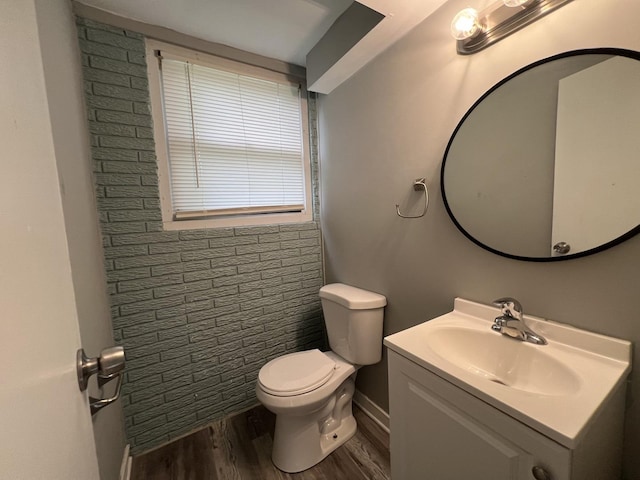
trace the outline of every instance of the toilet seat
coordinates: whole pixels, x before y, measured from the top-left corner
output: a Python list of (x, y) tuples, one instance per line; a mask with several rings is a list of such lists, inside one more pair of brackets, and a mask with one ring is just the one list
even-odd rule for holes
[(271, 395), (284, 397), (301, 395), (321, 387), (332, 377), (336, 366), (336, 362), (318, 349), (284, 355), (273, 360), (264, 365), (259, 372), (258, 379), (262, 389)]

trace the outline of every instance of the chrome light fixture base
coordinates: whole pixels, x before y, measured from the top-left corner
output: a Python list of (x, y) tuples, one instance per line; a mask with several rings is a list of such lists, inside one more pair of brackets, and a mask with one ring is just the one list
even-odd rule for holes
[(475, 53), (483, 49), (558, 8), (573, 0), (532, 0), (520, 6), (512, 7), (506, 6), (503, 0), (499, 0), (479, 13), (479, 21), (481, 28), (477, 34), (469, 38), (457, 40), (457, 53), (464, 55)]

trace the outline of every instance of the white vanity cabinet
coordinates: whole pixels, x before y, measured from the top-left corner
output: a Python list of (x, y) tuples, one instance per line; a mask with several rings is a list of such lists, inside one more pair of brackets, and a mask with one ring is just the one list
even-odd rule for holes
[(622, 434), (623, 387), (613, 394), (607, 405), (591, 423), (590, 431), (574, 449), (569, 449), (446, 380), (390, 349), (389, 354), (389, 375), (392, 479), (397, 480), (616, 480), (620, 478), (620, 457)]
[(384, 342), (389, 352), (389, 379), (392, 476), (394, 480), (620, 480), (626, 379), (631, 369), (631, 343), (526, 314), (518, 320), (546, 344), (531, 343), (508, 337), (492, 329), (500, 309), (456, 297), (452, 312), (385, 337)]

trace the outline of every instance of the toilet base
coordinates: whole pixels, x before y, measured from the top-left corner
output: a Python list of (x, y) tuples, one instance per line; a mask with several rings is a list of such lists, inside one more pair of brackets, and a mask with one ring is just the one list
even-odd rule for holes
[[(292, 435), (285, 433), (288, 429), (295, 426), (289, 422), (285, 425), (277, 423), (272, 455), (272, 461), (277, 468), (288, 473), (296, 473), (309, 469), (321, 461), (355, 435), (357, 428), (356, 419), (352, 416), (343, 420), (340, 426), (334, 432), (326, 434), (318, 434), (317, 425), (313, 432), (303, 428)], [(278, 431), (279, 425), (281, 435), (277, 435)]]
[(357, 428), (357, 423), (352, 414), (352, 400), (354, 385), (353, 379), (348, 379), (338, 390), (337, 394), (332, 397), (323, 408), (310, 415), (297, 416), (289, 415), (277, 415), (272, 455), (272, 460), (275, 466), (284, 472), (291, 473), (301, 472), (314, 466), (355, 435)]

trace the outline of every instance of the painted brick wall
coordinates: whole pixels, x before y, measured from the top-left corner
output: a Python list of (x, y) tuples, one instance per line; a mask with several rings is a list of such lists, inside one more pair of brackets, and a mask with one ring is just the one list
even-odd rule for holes
[(83, 64), (96, 193), (102, 231), (115, 339), (126, 348), (127, 364), (123, 396), (127, 434), (134, 453), (149, 449), (222, 416), (255, 404), (255, 381), (261, 365), (282, 353), (323, 346), (323, 336), (318, 290), (322, 283), (322, 273), (317, 186), (317, 140), (314, 97), (309, 101), (314, 187), (314, 221), (309, 223), (163, 232), (159, 201), (157, 169), (150, 111), (144, 41), (142, 35), (81, 18), (77, 21)]

